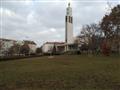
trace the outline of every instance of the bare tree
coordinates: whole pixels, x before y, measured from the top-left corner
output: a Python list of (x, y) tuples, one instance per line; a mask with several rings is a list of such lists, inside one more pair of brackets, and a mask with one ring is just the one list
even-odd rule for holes
[(8, 53), (11, 55), (19, 55), (20, 54), (20, 50), (21, 46), (19, 44), (15, 44), (9, 48)]
[(81, 35), (86, 36), (84, 37), (88, 37), (89, 44), (88, 42), (89, 49), (89, 53), (95, 53), (96, 51), (99, 47), (99, 46), (101, 39), (100, 41), (101, 37), (102, 39), (103, 33), (99, 24), (93, 24), (95, 23), (92, 24), (83, 26), (81, 33)]
[(28, 45), (29, 44), (25, 44), (23, 45), (22, 45), (20, 49), (20, 53), (25, 55), (29, 55), (30, 49)]

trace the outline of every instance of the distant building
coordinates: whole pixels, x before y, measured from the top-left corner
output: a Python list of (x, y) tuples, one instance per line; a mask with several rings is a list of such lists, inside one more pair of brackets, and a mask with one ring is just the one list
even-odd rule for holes
[(89, 43), (89, 37), (83, 36), (78, 36), (76, 37), (75, 38), (74, 43), (77, 43), (78, 45), (87, 44)]
[(33, 54), (36, 53), (37, 45), (34, 41), (24, 40), (24, 42), (23, 40), (24, 44), (28, 45), (30, 49), (29, 54)]
[(65, 43), (63, 42), (47, 42), (43, 44), (42, 47), (42, 52), (45, 54), (51, 54), (53, 51), (54, 46), (56, 48), (56, 52), (61, 53), (65, 52)]
[(30, 50), (29, 54), (30, 53), (31, 55), (31, 53), (35, 53), (36, 51), (36, 47), (37, 49), (36, 43), (34, 41), (30, 41), (24, 40), (25, 41), (14, 40), (8, 39), (0, 38), (0, 56), (5, 56), (9, 55), (9, 49), (16, 44), (17, 44), (21, 46), (25, 44), (27, 44), (29, 46)]
[(3, 56), (7, 54), (10, 47), (14, 45), (16, 42), (15, 40), (7, 39), (0, 38), (0, 56)]

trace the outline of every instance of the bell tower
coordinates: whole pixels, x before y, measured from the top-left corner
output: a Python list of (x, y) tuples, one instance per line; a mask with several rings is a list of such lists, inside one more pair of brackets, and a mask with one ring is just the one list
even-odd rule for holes
[(72, 9), (70, 5), (70, 3), (68, 3), (68, 6), (66, 10), (65, 24), (65, 40), (66, 44), (73, 44), (73, 20), (72, 13)]

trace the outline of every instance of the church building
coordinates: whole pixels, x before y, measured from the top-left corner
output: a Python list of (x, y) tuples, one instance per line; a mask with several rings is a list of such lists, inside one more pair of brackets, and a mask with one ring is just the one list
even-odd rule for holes
[(73, 22), (72, 9), (70, 5), (70, 3), (68, 3), (68, 6), (66, 10), (65, 23), (65, 42), (64, 43), (62, 42), (56, 42), (58, 43), (54, 42), (51, 42), (43, 44), (42, 48), (43, 52), (48, 53), (49, 53), (50, 50), (50, 53), (53, 49), (54, 44), (56, 48), (56, 49), (58, 52), (62, 52), (73, 51), (77, 49), (77, 47), (74, 43), (73, 32)]

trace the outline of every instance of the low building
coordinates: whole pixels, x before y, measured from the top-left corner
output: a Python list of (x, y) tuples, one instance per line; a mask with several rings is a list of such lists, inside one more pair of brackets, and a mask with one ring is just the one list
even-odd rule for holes
[(17, 42), (15, 40), (7, 39), (0, 38), (0, 56), (2, 56), (7, 55), (10, 47), (12, 46)]
[(53, 51), (55, 47), (57, 53), (64, 53), (65, 51), (65, 43), (63, 42), (47, 42), (43, 44), (42, 47), (42, 52), (45, 54), (51, 54)]
[[(24, 40), (24, 41), (17, 40), (7, 39), (0, 38), (0, 56), (6, 56), (10, 55), (9, 49), (13, 46), (16, 45), (16, 44), (21, 46), (25, 44), (29, 46), (30, 51), (29, 54), (31, 54), (36, 53), (36, 49), (37, 47), (35, 42), (33, 41)], [(20, 50), (19, 51), (20, 53)], [(11, 53), (12, 53), (12, 52), (11, 51)]]
[(86, 45), (90, 44), (89, 43), (89, 37), (83, 36), (77, 36), (76, 38), (75, 36), (74, 43), (77, 44), (78, 49), (83, 45), (85, 44)]

